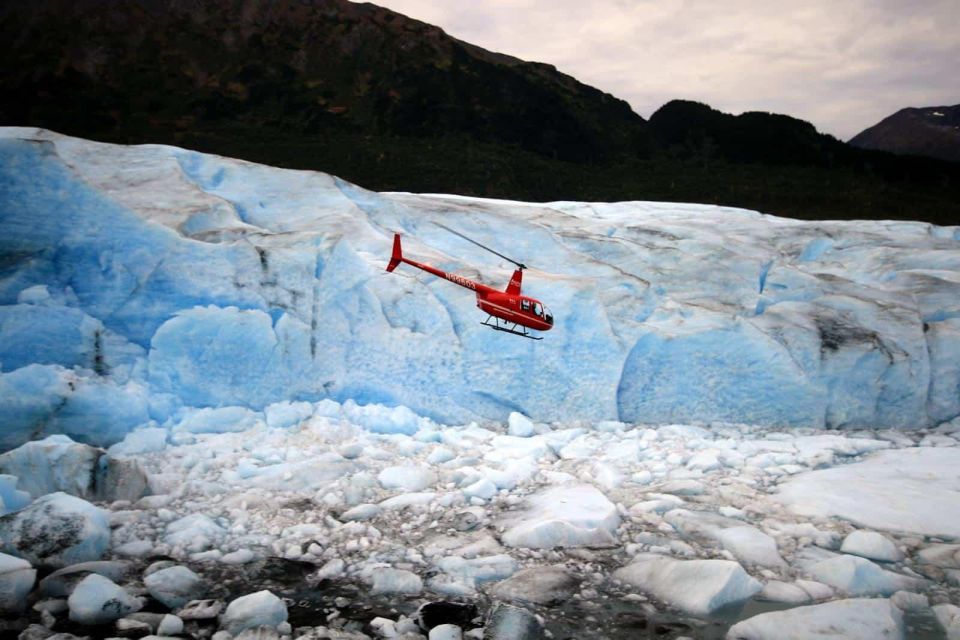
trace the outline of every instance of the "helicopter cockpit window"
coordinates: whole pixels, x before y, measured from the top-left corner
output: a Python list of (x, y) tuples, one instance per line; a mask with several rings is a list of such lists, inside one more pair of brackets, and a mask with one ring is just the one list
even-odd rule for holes
[(535, 303), (534, 304), (534, 313), (539, 316), (543, 317), (543, 307), (541, 303), (537, 302)]
[(521, 309), (524, 311), (529, 311), (530, 309), (530, 302), (531, 301), (523, 299), (525, 300), (521, 300)]
[(544, 318), (547, 323), (551, 325), (553, 324), (553, 315), (549, 309), (545, 307), (544, 308)]

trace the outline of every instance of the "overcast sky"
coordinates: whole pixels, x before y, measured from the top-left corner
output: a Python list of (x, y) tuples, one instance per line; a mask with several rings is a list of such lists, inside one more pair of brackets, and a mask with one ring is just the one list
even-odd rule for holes
[(810, 121), (820, 130), (845, 140), (903, 107), (952, 105), (960, 102), (960, 0), (374, 0), (378, 4), (438, 26), (459, 39), (526, 60), (550, 63), (581, 81), (626, 100), (645, 118), (671, 98), (695, 99), (732, 114), (755, 110), (783, 113)]

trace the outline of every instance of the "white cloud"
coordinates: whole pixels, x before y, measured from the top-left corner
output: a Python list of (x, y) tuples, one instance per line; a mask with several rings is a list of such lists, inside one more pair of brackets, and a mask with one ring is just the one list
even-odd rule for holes
[(549, 63), (582, 81), (626, 100), (645, 118), (671, 98), (698, 99), (724, 111), (764, 110), (785, 113), (813, 122), (819, 129), (845, 139), (903, 107), (960, 103), (960, 75), (953, 69), (960, 56), (960, 3), (956, 0), (810, 0), (800, 3), (759, 0), (465, 0), (380, 0), (376, 3), (440, 27), (459, 39), (524, 59)]

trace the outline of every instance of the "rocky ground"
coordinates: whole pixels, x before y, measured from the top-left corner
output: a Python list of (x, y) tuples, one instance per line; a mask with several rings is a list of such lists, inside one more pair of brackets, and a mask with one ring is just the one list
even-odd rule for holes
[[(0, 599), (5, 633), (22, 638), (119, 637), (496, 639), (567, 638), (820, 638), (960, 638), (960, 422), (933, 430), (832, 432), (803, 429), (779, 430), (733, 425), (647, 427), (617, 423), (544, 425), (513, 414), (509, 424), (439, 427), (399, 409), (367, 407), (366, 429), (346, 418), (359, 410), (325, 402), (274, 405), (261, 420), (241, 424), (213, 411), (173, 429), (141, 429), (106, 452), (56, 436), (0, 454), (0, 492), (7, 514), (0, 518)], [(416, 423), (413, 434), (376, 433), (375, 422)]]

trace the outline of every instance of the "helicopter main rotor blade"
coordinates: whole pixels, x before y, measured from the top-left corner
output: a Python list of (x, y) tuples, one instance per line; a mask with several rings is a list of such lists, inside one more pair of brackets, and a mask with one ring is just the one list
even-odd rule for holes
[(527, 267), (522, 263), (518, 262), (476, 241), (463, 234), (440, 223), (434, 221), (434, 224), (490, 252), (516, 265), (521, 269), (525, 269)]

